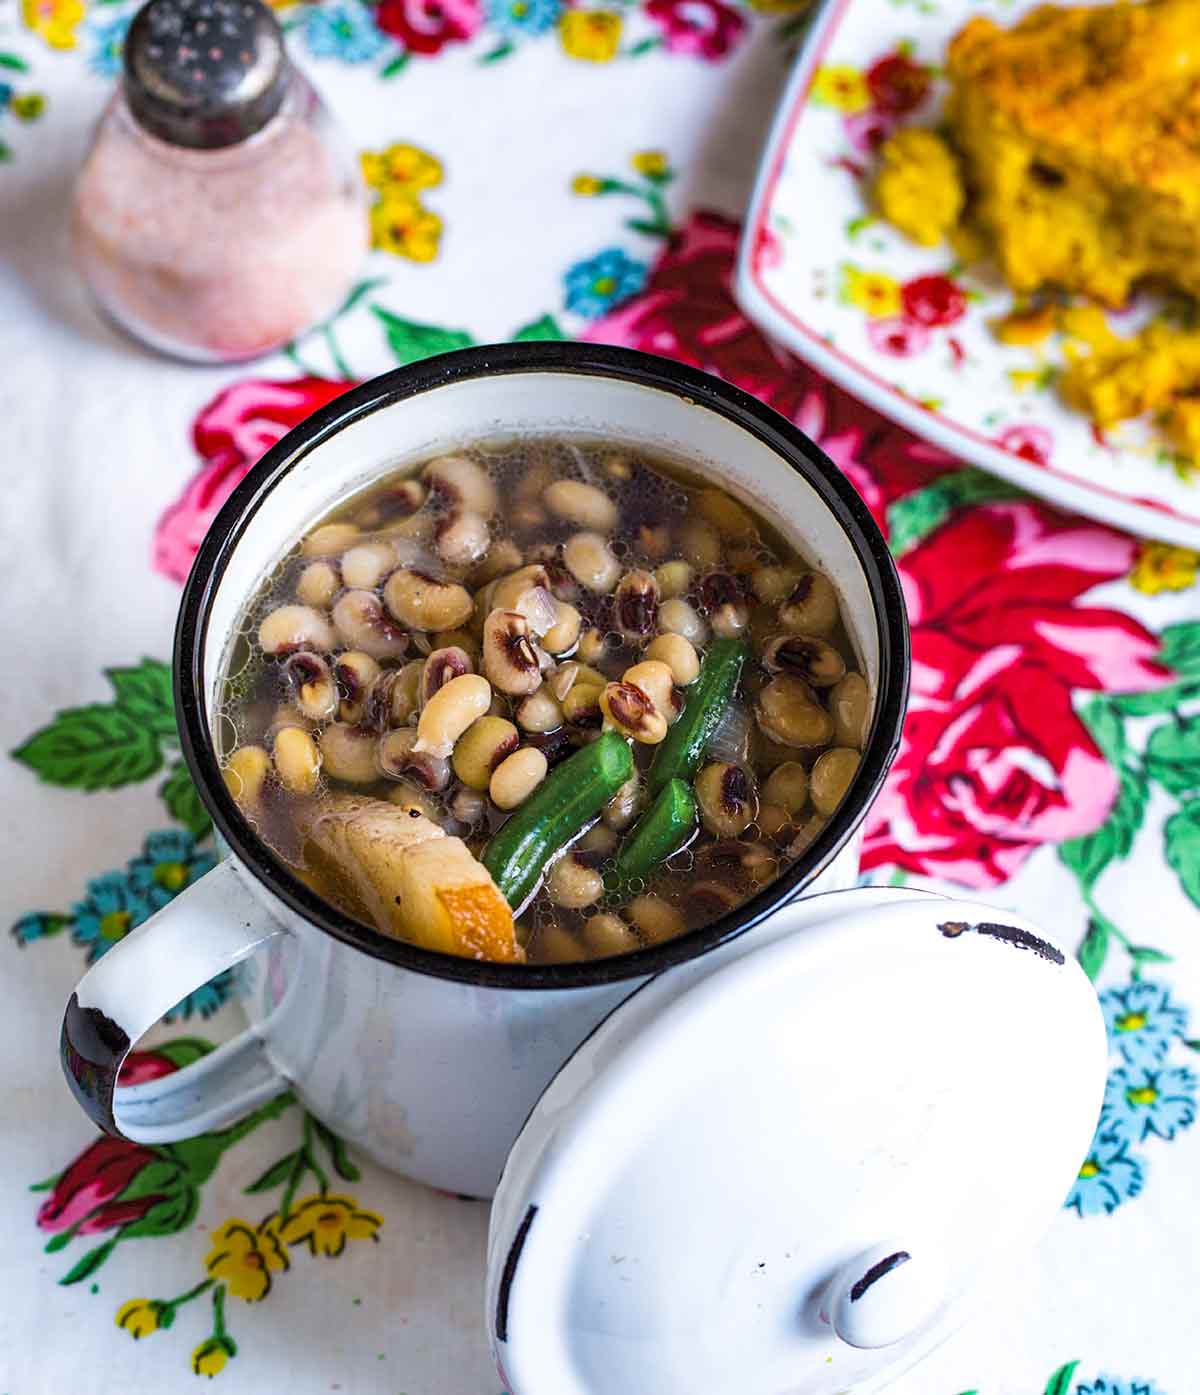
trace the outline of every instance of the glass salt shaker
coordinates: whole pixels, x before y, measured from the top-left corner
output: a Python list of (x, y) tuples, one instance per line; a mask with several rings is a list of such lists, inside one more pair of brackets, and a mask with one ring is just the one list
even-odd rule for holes
[(369, 245), (365, 197), (355, 160), (318, 95), (287, 59), (280, 26), (261, 0), (151, 0), (134, 18), (126, 40), (123, 79), (103, 115), (75, 186), (72, 235), (76, 260), (102, 311), (147, 344), (172, 356), (212, 363), (253, 358), (278, 347), (335, 310), (356, 275)]

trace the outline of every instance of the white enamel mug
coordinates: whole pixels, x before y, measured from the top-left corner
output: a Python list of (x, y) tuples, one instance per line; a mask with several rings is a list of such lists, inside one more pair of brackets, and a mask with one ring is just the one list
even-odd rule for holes
[[(900, 585), (883, 539), (862, 501), (836, 467), (792, 424), (736, 388), (673, 362), (623, 350), (580, 344), (523, 344), (474, 349), (413, 364), (348, 392), (292, 431), (253, 468), (225, 505), (205, 539), (186, 587), (176, 636), (175, 683), (182, 747), (193, 778), (230, 856), (111, 950), (86, 975), (68, 1004), (62, 1032), (62, 1061), (76, 1099), (102, 1128), (140, 1143), (165, 1143), (224, 1126), (288, 1085), (319, 1119), (388, 1168), (448, 1191), (482, 1197), (493, 1194), (510, 1149), (548, 1083), (601, 1021), (650, 978), (745, 935), (795, 896), (850, 886), (857, 872), (858, 830), (897, 749), (908, 684), (908, 637)], [(320, 899), (260, 843), (221, 781), (215, 737), (223, 666), (248, 602), (261, 580), (319, 518), (380, 475), (481, 438), (526, 432), (617, 440), (679, 458), (765, 516), (834, 580), (873, 700), (871, 733), (855, 781), (817, 840), (776, 881), (720, 920), (665, 944), (604, 961), (536, 966), (487, 964), (425, 951), (360, 924)], [(254, 955), (259, 969), (244, 1000), (250, 1024), (243, 1034), (194, 1064), (152, 1083), (116, 1088), (118, 1070), (131, 1045), (187, 992)]]

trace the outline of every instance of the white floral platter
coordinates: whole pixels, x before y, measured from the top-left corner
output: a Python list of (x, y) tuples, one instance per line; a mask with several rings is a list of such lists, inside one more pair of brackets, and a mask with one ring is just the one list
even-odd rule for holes
[[(1005, 346), (995, 338), (989, 323), (1012, 307), (1012, 296), (997, 277), (956, 265), (950, 247), (920, 248), (872, 214), (867, 190), (879, 143), (902, 124), (936, 124), (946, 87), (938, 75), (948, 39), (973, 15), (984, 14), (1010, 24), (1024, 11), (1010, 0), (827, 0), (807, 36), (767, 145), (740, 248), (736, 293), (746, 313), (812, 365), (881, 413), (957, 456), (1049, 501), (1128, 530), (1184, 546), (1200, 547), (1200, 479), (1153, 430), (1132, 424), (1101, 436), (1086, 418), (1063, 405), (1054, 384), (1062, 353), (1052, 341), (1041, 349)], [(1120, 333), (1146, 309), (1135, 306), (1109, 318)]]

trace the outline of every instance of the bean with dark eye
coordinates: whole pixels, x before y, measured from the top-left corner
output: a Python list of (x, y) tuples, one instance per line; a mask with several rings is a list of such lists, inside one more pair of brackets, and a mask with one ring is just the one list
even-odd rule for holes
[(846, 666), (841, 654), (824, 640), (802, 635), (781, 635), (770, 640), (763, 650), (762, 659), (763, 665), (770, 674), (787, 673), (799, 677), (812, 686), (818, 688), (832, 687), (845, 676)]
[(840, 617), (837, 594), (828, 578), (818, 571), (802, 572), (779, 609), (779, 619), (785, 630), (805, 635), (824, 637), (834, 629)]
[(340, 699), (339, 716), (344, 723), (355, 724), (362, 721), (368, 692), (373, 682), (380, 672), (380, 666), (373, 657), (361, 651), (346, 651), (338, 656), (334, 665), (333, 674)]
[(346, 645), (364, 652), (379, 660), (401, 658), (408, 649), (410, 637), (406, 629), (393, 623), (384, 610), (377, 595), (372, 591), (359, 589), (344, 592), (333, 607), (332, 618), (339, 636)]
[(380, 771), (389, 778), (412, 780), (428, 791), (435, 792), (445, 789), (450, 780), (450, 763), (448, 759), (415, 749), (418, 738), (415, 728), (405, 727), (387, 733), (379, 741), (377, 756)]
[(526, 733), (524, 738), (525, 744), (541, 751), (547, 760), (548, 768), (553, 768), (577, 749), (569, 729), (560, 726), (557, 730), (543, 733), (535, 732)]
[(715, 571), (707, 574), (700, 583), (700, 597), (701, 605), (715, 633), (724, 638), (737, 638), (748, 628), (750, 610), (740, 579), (728, 572)]
[(826, 746), (833, 737), (833, 721), (828, 712), (818, 703), (812, 690), (805, 681), (789, 674), (780, 674), (765, 686), (759, 694), (755, 709), (756, 721), (763, 734), (780, 745), (801, 748)]
[(752, 778), (743, 766), (717, 761), (705, 767), (696, 778), (695, 791), (701, 819), (705, 829), (715, 837), (724, 838), (735, 837), (743, 832), (753, 820), (757, 805), (757, 798)]
[(483, 650), (483, 666), (486, 676), (499, 691), (516, 696), (533, 692), (542, 682), (539, 652), (531, 635), (528, 620), (516, 610), (498, 610), (491, 611), (484, 625)]
[(304, 651), (289, 656), (283, 667), (285, 683), (295, 701), (297, 708), (304, 717), (315, 722), (322, 722), (334, 715), (339, 702), (337, 687), (328, 662), (321, 656)]
[(617, 587), (615, 598), (615, 617), (620, 632), (628, 639), (638, 641), (654, 633), (657, 621), (659, 597), (659, 586), (652, 573), (642, 570), (633, 570), (624, 575)]
[(732, 888), (717, 881), (705, 881), (688, 886), (682, 898), (681, 908), (689, 923), (694, 926), (706, 925), (724, 915), (738, 904), (739, 897)]
[(406, 725), (416, 712), (420, 704), (420, 686), (425, 660), (415, 660), (400, 668), (381, 671), (370, 685), (363, 702), (361, 723), (367, 729), (376, 733)]
[(425, 661), (422, 669), (419, 692), (419, 705), (423, 707), (438, 690), (455, 678), (475, 671), (470, 655), (462, 648), (454, 645), (433, 650)]

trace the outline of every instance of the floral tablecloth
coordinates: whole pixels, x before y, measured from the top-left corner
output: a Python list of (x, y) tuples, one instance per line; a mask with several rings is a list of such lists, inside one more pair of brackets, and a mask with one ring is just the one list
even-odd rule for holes
[[(213, 863), (208, 822), (179, 760), (166, 663), (179, 584), (210, 517), (264, 447), (351, 382), (440, 350), (503, 338), (589, 337), (673, 356), (736, 381), (803, 426), (852, 479), (891, 538), (914, 626), (914, 691), (903, 751), (867, 831), (865, 878), (962, 887), (1043, 920), (1074, 945), (1099, 990), (1111, 1036), (1111, 1078), (1096, 1138), (1056, 1224), (1019, 1285), (894, 1388), (903, 1395), (1192, 1395), (1196, 1388), (1200, 1136), (1195, 1121), (1200, 1003), (1200, 604), (1196, 555), (1123, 535), (1006, 490), (887, 424), (769, 343), (738, 313), (729, 290), (741, 208), (806, 7), (797, 0), (474, 0), (338, 0), (279, 8), (296, 56), (342, 118), (363, 158), (377, 251), (342, 313), (282, 354), (246, 370), (195, 370), (153, 359), (96, 321), (67, 262), (64, 212), (71, 176), (118, 65), (129, 0), (0, 0), (0, 427), (3, 437), (0, 585), (6, 678), (0, 688), (0, 881), (8, 923), (0, 1040), (0, 1231), (0, 1395), (189, 1390), (207, 1376), (227, 1390), (368, 1395), (499, 1395), (480, 1321), (486, 1207), (413, 1187), (359, 1160), (286, 1094), (233, 1128), (184, 1144), (150, 1149), (96, 1136), (68, 1097), (56, 1060), (60, 1008), (81, 970)], [(229, 982), (220, 978), (187, 998), (129, 1063), (130, 1082), (177, 1071), (236, 1027)], [(906, 94), (912, 67), (894, 55), (867, 54), (837, 96), (862, 123)], [(1050, 1032), (1012, 1003), (1012, 1033)]]

